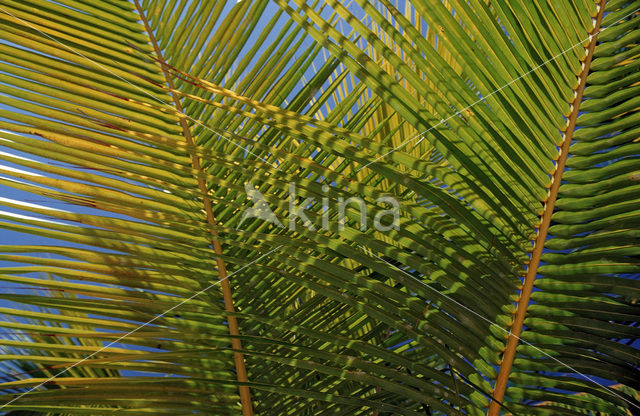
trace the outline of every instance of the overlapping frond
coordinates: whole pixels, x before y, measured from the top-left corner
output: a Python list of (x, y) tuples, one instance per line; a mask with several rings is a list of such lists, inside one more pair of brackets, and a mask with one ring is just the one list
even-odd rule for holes
[[(15, 189), (16, 197), (0, 199), (2, 228), (34, 236), (32, 242), (2, 245), (0, 279), (15, 287), (1, 298), (41, 309), (6, 308), (4, 347), (11, 362), (29, 362), (28, 372), (2, 381), (8, 410), (29, 410), (47, 414), (252, 414), (285, 415), (484, 414), (493, 397), (499, 411), (515, 414), (580, 414), (574, 407), (617, 413), (638, 405), (629, 390), (637, 387), (638, 365), (636, 322), (637, 235), (636, 108), (637, 2), (609, 1), (604, 14), (592, 0), (533, 2), (527, 0), (463, 1), (303, 1), (88, 1), (0, 2), (0, 105), (1, 185)], [(517, 304), (532, 245), (549, 197), (558, 202), (531, 306)], [(549, 195), (568, 119), (578, 114), (574, 94), (581, 93), (580, 76), (588, 81), (559, 195)], [(516, 304), (526, 319), (504, 397), (495, 395), (496, 380), (504, 369), (505, 340), (514, 323)], [(256, 190), (279, 222), (246, 217)], [(585, 49), (594, 38), (594, 22), (604, 28), (592, 60)], [(227, 280), (235, 309), (232, 313), (217, 284), (220, 278)], [(64, 296), (20, 292), (25, 285), (68, 294)], [(248, 372), (248, 382), (239, 377), (238, 357)], [(614, 391), (601, 385), (612, 381), (628, 386)], [(249, 386), (251, 406), (237, 395)], [(354, 197), (363, 202), (339, 206)], [(229, 329), (237, 319), (240, 334)]]
[[(608, 13), (603, 22), (606, 28), (598, 37), (600, 43), (595, 49), (577, 125), (567, 164), (549, 231), (552, 237), (545, 245), (548, 250), (541, 258), (546, 263), (538, 269), (542, 276), (536, 283), (538, 290), (532, 297), (536, 304), (530, 306), (524, 339), (543, 349), (548, 356), (527, 346), (520, 347), (521, 355), (516, 361), (517, 370), (511, 379), (517, 384), (509, 390), (513, 396), (534, 400), (547, 395), (540, 392), (540, 386), (561, 390), (589, 392), (579, 396), (563, 397), (562, 402), (586, 409), (614, 414), (623, 412), (616, 405), (624, 408), (638, 404), (633, 394), (611, 390), (603, 392), (597, 383), (599, 379), (617, 380), (637, 390), (637, 370), (640, 358), (637, 348), (632, 345), (639, 333), (636, 324), (640, 310), (638, 303), (639, 252), (637, 231), (640, 218), (637, 208), (638, 192), (638, 149), (637, 94), (633, 94), (638, 57), (636, 28), (640, 19), (634, 4), (618, 4), (607, 9)], [(590, 374), (591, 380), (567, 374), (551, 375), (551, 373), (568, 373), (556, 360), (569, 364), (577, 371)], [(557, 414), (551, 408), (547, 414)]]

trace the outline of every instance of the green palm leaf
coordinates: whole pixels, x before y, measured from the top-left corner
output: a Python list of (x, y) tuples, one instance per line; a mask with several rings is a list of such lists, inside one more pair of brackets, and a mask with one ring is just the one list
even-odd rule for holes
[(632, 1), (430, 1), (293, 1), (79, 0), (24, 2), (0, 1), (0, 146), (0, 183), (8, 196), (0, 198), (0, 224), (9, 236), (31, 236), (0, 246), (0, 279), (10, 288), (2, 293), (3, 409), (8, 414), (95, 415), (109, 414), (422, 415), (480, 415), (635, 414), (638, 410), (638, 224), (638, 41), (639, 3)]

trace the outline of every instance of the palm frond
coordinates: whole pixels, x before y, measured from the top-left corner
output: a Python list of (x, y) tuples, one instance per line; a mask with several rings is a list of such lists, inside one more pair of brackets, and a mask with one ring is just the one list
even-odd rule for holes
[[(0, 246), (0, 279), (13, 288), (0, 296), (10, 307), (2, 307), (6, 369), (25, 368), (27, 372), (2, 376), (3, 411), (54, 415), (149, 414), (381, 415), (492, 414), (632, 414), (638, 407), (637, 293), (638, 271), (637, 73), (639, 5), (632, 1), (414, 0), (400, 4), (387, 1), (307, 1), (66, 0), (53, 2), (1, 0), (0, 5), (0, 146), (0, 184), (11, 192), (1, 199), (0, 225), (8, 235), (30, 237)], [(246, 217), (256, 193), (279, 222)], [(385, 227), (372, 226), (386, 212)]]

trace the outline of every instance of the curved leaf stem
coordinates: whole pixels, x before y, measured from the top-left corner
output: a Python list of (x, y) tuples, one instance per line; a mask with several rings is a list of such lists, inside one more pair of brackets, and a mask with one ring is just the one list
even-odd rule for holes
[(575, 128), (580, 106), (592, 59), (605, 8), (606, 0), (601, 0), (594, 28), (590, 34), (590, 42), (587, 48), (587, 52), (571, 112), (565, 132), (564, 140), (560, 149), (555, 171), (551, 179), (551, 185), (539, 226), (525, 277), (501, 362), (499, 372), (493, 392), (493, 398), (489, 406), (488, 416), (498, 416), (505, 393), (510, 373), (515, 356), (529, 302), (546, 240), (560, 185)]
[[(222, 249), (216, 229), (216, 222), (213, 212), (211, 201), (208, 195), (208, 188), (199, 158), (196, 153), (191, 150), (195, 148), (195, 143), (186, 119), (182, 114), (184, 113), (179, 97), (174, 93), (175, 89), (171, 75), (165, 70), (165, 65), (160, 65), (164, 75), (177, 111), (180, 115), (179, 119), (190, 154), (192, 165), (195, 171), (198, 172), (197, 181), (199, 189), (202, 194), (203, 203), (208, 223), (210, 227), (211, 242), (216, 258), (216, 263), (218, 270), (219, 280), (224, 299), (225, 311), (233, 313), (235, 309), (230, 284), (227, 278), (228, 275), (225, 262), (221, 259)], [(243, 416), (254, 416), (249, 386), (242, 383), (249, 383), (243, 354), (239, 352), (242, 348), (241, 342), (238, 336), (240, 335), (238, 323), (235, 316), (229, 315), (227, 319), (231, 340), (237, 379), (239, 383), (238, 388)], [(143, 23), (159, 61), (164, 62), (163, 56), (145, 14), (140, 5), (138, 0), (134, 0), (134, 4)]]

